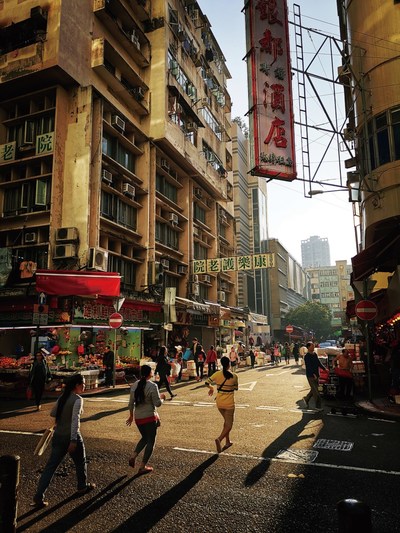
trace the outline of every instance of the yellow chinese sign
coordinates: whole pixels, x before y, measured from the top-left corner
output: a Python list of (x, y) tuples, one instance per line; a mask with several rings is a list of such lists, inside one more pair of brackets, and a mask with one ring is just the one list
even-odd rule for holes
[(0, 164), (6, 162), (15, 160), (16, 146), (16, 141), (0, 145)]
[(264, 253), (262, 254), (252, 254), (244, 256), (240, 256), (221, 258), (198, 260), (194, 260), (192, 274), (202, 274), (223, 272), (242, 271), (267, 268), (271, 268), (275, 266), (275, 253)]
[(37, 155), (46, 153), (50, 153), (53, 152), (53, 142), (54, 132), (50, 132), (50, 133), (41, 134), (36, 137), (36, 153)]

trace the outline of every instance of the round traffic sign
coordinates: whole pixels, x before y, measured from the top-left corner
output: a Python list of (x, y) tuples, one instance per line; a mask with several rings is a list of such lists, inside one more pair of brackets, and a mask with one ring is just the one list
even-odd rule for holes
[(375, 319), (377, 315), (377, 306), (373, 301), (369, 300), (360, 300), (356, 305), (355, 309), (356, 315), (359, 319), (367, 321)]
[(293, 331), (293, 326), (291, 325), (287, 325), (286, 328), (286, 332), (288, 333), (292, 333)]
[(116, 312), (116, 313), (111, 314), (109, 318), (109, 323), (110, 327), (115, 329), (120, 327), (121, 326), (123, 322), (123, 318), (121, 314)]

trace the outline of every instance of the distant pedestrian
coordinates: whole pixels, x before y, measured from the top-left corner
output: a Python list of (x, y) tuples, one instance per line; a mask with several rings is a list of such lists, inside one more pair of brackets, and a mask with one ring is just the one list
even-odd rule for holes
[(103, 355), (103, 365), (105, 368), (105, 386), (110, 388), (113, 384), (114, 365), (115, 363), (114, 353), (111, 349), (109, 345), (107, 345), (105, 349), (105, 351)]
[(291, 350), (288, 342), (285, 342), (284, 346), (283, 347), (283, 354), (285, 361), (286, 364), (289, 364), (290, 362)]
[(251, 368), (254, 368), (255, 362), (255, 354), (252, 348), (249, 353), (249, 355), (251, 363)]
[[(235, 408), (234, 391), (238, 390), (238, 378), (236, 374), (229, 371), (230, 363), (229, 358), (224, 355), (221, 359), (222, 371), (218, 371), (205, 381), (209, 389), (209, 396), (212, 396), (214, 392), (214, 386), (217, 385), (216, 405), (224, 420), (223, 428), (218, 438), (215, 439), (216, 448), (218, 453), (229, 448), (233, 444), (230, 439), (230, 433), (233, 426)], [(223, 439), (225, 439), (225, 446), (221, 446)]]
[(230, 364), (232, 368), (232, 371), (235, 371), (236, 367), (237, 366), (239, 362), (239, 358), (238, 354), (235, 349), (233, 345), (229, 353), (229, 356)]
[(146, 365), (142, 365), (140, 370), (141, 374), (140, 380), (136, 381), (131, 387), (129, 403), (129, 416), (126, 422), (126, 426), (131, 426), (134, 419), (141, 436), (129, 461), (129, 466), (134, 468), (137, 457), (144, 448), (145, 451), (137, 474), (144, 474), (152, 472), (154, 468), (147, 464), (153, 452), (156, 440), (157, 429), (160, 425), (160, 421), (157, 409), (165, 399), (165, 393), (160, 394), (159, 390), (155, 383), (151, 382), (152, 370), (150, 366)]
[(169, 377), (171, 373), (171, 365), (168, 358), (168, 355), (166, 346), (161, 346), (159, 353), (157, 357), (157, 362), (155, 371), (159, 377), (157, 384), (159, 390), (164, 384), (171, 398), (171, 399), (177, 395), (172, 392), (169, 381)]
[(196, 371), (197, 381), (201, 381), (203, 379), (204, 371), (204, 366), (206, 358), (206, 355), (203, 349), (202, 345), (198, 344), (194, 355), (194, 359), (196, 367)]
[(319, 368), (328, 371), (323, 364), (322, 364), (314, 350), (315, 346), (312, 342), (308, 342), (306, 346), (307, 352), (304, 357), (305, 366), (306, 372), (306, 376), (310, 386), (310, 390), (306, 396), (303, 399), (308, 409), (311, 397), (313, 397), (316, 405), (316, 409), (320, 411), (322, 410), (321, 405), (321, 397), (318, 390)]
[(297, 365), (298, 365), (299, 361), (299, 344), (296, 342), (295, 341), (293, 348), (293, 356)]
[(82, 374), (75, 374), (66, 381), (64, 391), (53, 407), (50, 414), (56, 419), (55, 424), (55, 428), (50, 456), (46, 465), (41, 475), (32, 505), (34, 507), (44, 507), (49, 504), (45, 499), (45, 493), (58, 467), (68, 452), (71, 457), (75, 466), (77, 481), (77, 493), (81, 495), (86, 493), (94, 489), (96, 485), (92, 483), (87, 483), (87, 463), (84, 443), (80, 431), (80, 418), (83, 411), (83, 399), (80, 395), (83, 391), (85, 386)]
[(41, 401), (45, 387), (45, 384), (51, 380), (51, 376), (49, 368), (45, 358), (43, 352), (39, 351), (35, 355), (34, 360), (30, 369), (29, 376), (29, 386), (32, 390), (37, 410), (39, 411), (41, 408)]
[(208, 377), (209, 377), (216, 372), (217, 357), (217, 353), (213, 345), (211, 345), (209, 350), (208, 350), (206, 358), (206, 362), (208, 366)]

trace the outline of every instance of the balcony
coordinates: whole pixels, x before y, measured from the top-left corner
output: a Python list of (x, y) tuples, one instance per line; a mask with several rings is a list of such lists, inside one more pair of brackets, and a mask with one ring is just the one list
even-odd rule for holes
[(92, 41), (92, 60), (91, 64), (93, 69), (108, 86), (109, 91), (118, 99), (120, 99), (135, 112), (140, 116), (145, 116), (149, 114), (149, 103), (145, 96), (148, 94), (148, 87), (140, 76), (111, 45), (105, 38), (99, 38)]

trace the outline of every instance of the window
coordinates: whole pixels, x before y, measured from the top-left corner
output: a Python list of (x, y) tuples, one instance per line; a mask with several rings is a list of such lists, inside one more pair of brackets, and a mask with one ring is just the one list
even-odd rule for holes
[(177, 188), (175, 187), (170, 183), (169, 183), (165, 177), (159, 174), (156, 174), (156, 190), (162, 194), (170, 200), (176, 204), (178, 200), (177, 193)]
[(54, 115), (47, 115), (35, 120), (30, 119), (13, 126), (9, 127), (7, 134), (7, 142), (11, 142), (16, 141), (17, 147), (32, 145), (35, 145), (36, 140), (36, 136), (54, 131)]
[(102, 191), (101, 196), (101, 216), (113, 221), (132, 230), (136, 231), (137, 227), (137, 209), (133, 206), (130, 205), (115, 195)]
[(206, 224), (206, 211), (200, 207), (199, 206), (197, 203), (195, 203), (194, 208), (194, 219), (203, 223), (204, 224)]
[(393, 132), (394, 150), (394, 159), (399, 161), (400, 157), (400, 109), (396, 109), (391, 111), (391, 119)]
[(115, 255), (109, 254), (108, 265), (109, 271), (114, 272), (119, 272), (122, 277), (122, 281), (125, 287), (128, 286), (134, 289), (136, 278), (136, 265)]
[(51, 187), (49, 180), (34, 180), (6, 190), (4, 196), (4, 200), (3, 211), (5, 216), (10, 216), (23, 213), (30, 212), (49, 210), (50, 206)]
[(386, 163), (390, 162), (389, 132), (388, 128), (386, 112), (381, 114), (377, 116), (375, 120), (377, 133), (377, 139), (378, 157), (379, 165), (382, 165)]
[(204, 247), (199, 244), (201, 243), (195, 242), (194, 245), (194, 257), (196, 260), (207, 259), (207, 248)]
[(103, 133), (102, 144), (102, 152), (116, 161), (121, 165), (126, 168), (130, 171), (134, 173), (135, 171), (135, 159), (132, 153), (130, 152), (121, 145), (116, 138), (112, 137), (108, 133)]
[(179, 248), (179, 237), (178, 232), (174, 231), (173, 228), (166, 224), (156, 221), (155, 237), (156, 241), (176, 250), (180, 249)]

